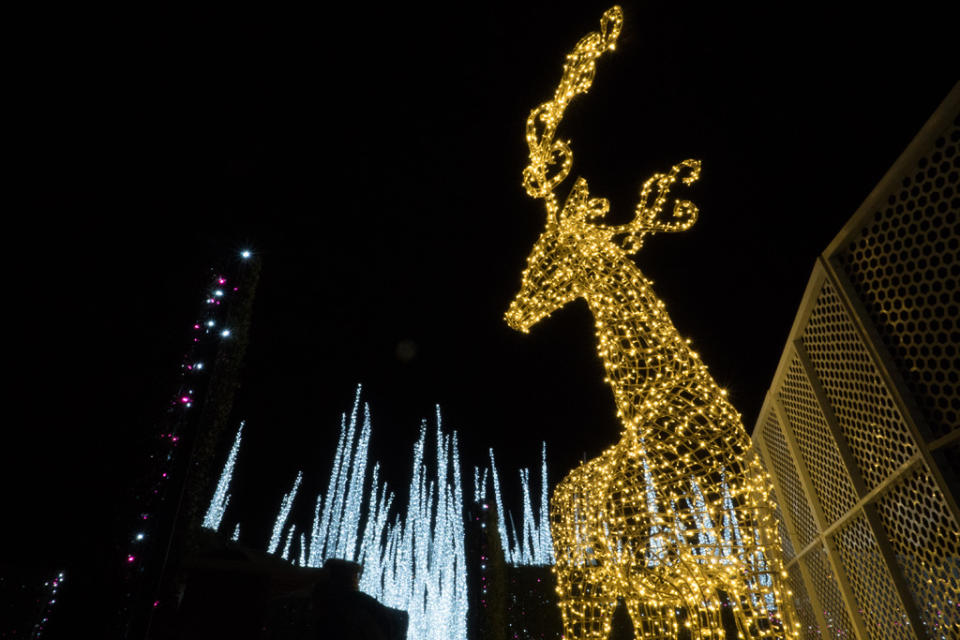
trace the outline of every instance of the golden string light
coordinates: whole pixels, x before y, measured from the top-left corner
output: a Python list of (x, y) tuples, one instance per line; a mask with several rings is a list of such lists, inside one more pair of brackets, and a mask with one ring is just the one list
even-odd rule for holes
[(522, 176), (528, 195), (545, 201), (547, 226), (529, 256), (520, 291), (505, 315), (510, 326), (523, 332), (570, 301), (584, 297), (595, 318), (598, 349), (623, 427), (622, 439), (599, 456), (573, 470), (555, 490), (551, 504), (559, 601), (567, 638), (607, 638), (617, 600), (624, 600), (638, 638), (725, 639), (724, 618), (734, 621), (741, 638), (796, 638), (798, 627), (790, 604), (770, 493), (773, 486), (752, 450), (741, 419), (687, 340), (681, 338), (651, 284), (630, 259), (650, 233), (684, 231), (697, 220), (698, 208), (687, 200), (676, 200), (671, 215), (662, 216), (671, 190), (679, 181), (688, 186), (699, 178), (700, 161), (686, 160), (644, 182), (633, 222), (615, 227), (601, 223), (610, 206), (606, 199), (591, 196), (585, 179), (578, 178), (561, 208), (554, 192), (573, 166), (570, 142), (553, 138), (569, 101), (591, 87), (598, 57), (613, 49), (623, 21), (619, 6), (603, 13), (600, 30), (583, 37), (565, 60), (562, 79), (552, 99), (533, 110), (525, 125), (530, 161)]

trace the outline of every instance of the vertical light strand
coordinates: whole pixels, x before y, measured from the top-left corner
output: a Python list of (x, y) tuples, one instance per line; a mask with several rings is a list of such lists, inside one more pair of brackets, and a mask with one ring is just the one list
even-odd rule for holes
[(362, 431), (351, 461), (349, 486), (345, 499), (341, 530), (338, 542), (338, 556), (350, 560), (354, 559), (356, 551), (356, 539), (361, 516), (361, 509), (363, 501), (363, 490), (366, 473), (371, 426), (368, 405), (364, 403)]
[(494, 453), (491, 447), (489, 453), (491, 464), (491, 474), (497, 512), (498, 525), (498, 529), (504, 553), (505, 562), (509, 563), (513, 563), (513, 557), (511, 540), (508, 536), (506, 524), (507, 515), (503, 507), (503, 503), (501, 495), (499, 477), (496, 466)]
[(537, 564), (548, 565), (552, 565), (555, 560), (552, 536), (550, 530), (549, 507), (549, 491), (547, 465), (547, 449), (545, 440), (542, 444), (541, 479), (541, 489), (539, 526), (538, 531), (540, 542), (540, 546), (543, 556), (539, 559)]
[(291, 510), (298, 491), (302, 481), (302, 472), (298, 471), (294, 484), (290, 492), (286, 493), (281, 502), (280, 510), (276, 519), (267, 551), (270, 554), (275, 553), (279, 545), (283, 530)]
[(204, 517), (202, 527), (218, 531), (230, 499), (229, 490), (238, 453), (240, 448), (244, 423), (241, 421), (232, 446), (223, 469), (213, 497)]

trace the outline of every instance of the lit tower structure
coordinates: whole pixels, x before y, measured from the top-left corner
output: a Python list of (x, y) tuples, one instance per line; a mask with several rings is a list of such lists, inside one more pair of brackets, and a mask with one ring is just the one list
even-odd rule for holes
[(752, 437), (774, 481), (786, 565), (804, 638), (960, 639), (960, 511), (958, 505), (960, 451), (960, 178), (960, 84), (958, 84), (816, 262)]
[(726, 638), (728, 627), (749, 638), (795, 638), (795, 628), (782, 573), (782, 556), (776, 532), (770, 480), (753, 451), (740, 418), (689, 342), (681, 337), (651, 285), (630, 258), (652, 233), (685, 231), (697, 220), (698, 208), (688, 200), (675, 200), (671, 214), (662, 212), (677, 181), (689, 186), (699, 178), (700, 162), (688, 159), (643, 183), (633, 222), (617, 226), (603, 224), (610, 202), (590, 194), (586, 180), (578, 177), (562, 206), (554, 190), (569, 174), (572, 164), (571, 143), (554, 137), (568, 103), (591, 86), (598, 57), (614, 47), (623, 21), (619, 6), (604, 12), (600, 30), (584, 36), (566, 58), (562, 78), (553, 98), (531, 111), (526, 126), (530, 163), (522, 174), (526, 192), (546, 205), (546, 226), (528, 259), (520, 290), (505, 316), (510, 326), (523, 332), (576, 298), (584, 298), (595, 318), (598, 354), (603, 361), (623, 430), (622, 439), (597, 457), (573, 470), (557, 487), (551, 501), (551, 526), (554, 540), (559, 605), (568, 638), (607, 638), (618, 599), (623, 599), (638, 638)]
[(116, 634), (120, 637), (169, 637), (176, 612), (182, 559), (198, 550), (201, 527), (210, 496), (216, 487), (222, 449), (230, 447), (229, 438), (224, 438), (239, 384), (240, 370), (246, 349), (253, 302), (260, 271), (259, 259), (250, 250), (243, 250), (223, 270), (211, 271), (203, 291), (201, 312), (189, 329), (188, 345), (183, 354), (176, 389), (153, 435), (138, 477), (133, 481), (124, 516), (119, 562), (121, 566)]

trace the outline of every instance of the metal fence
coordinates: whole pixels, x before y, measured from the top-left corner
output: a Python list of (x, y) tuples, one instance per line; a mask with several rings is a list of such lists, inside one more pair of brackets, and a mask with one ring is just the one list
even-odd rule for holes
[(805, 638), (914, 639), (960, 637), (960, 484), (960, 245), (960, 87), (956, 87), (816, 263), (753, 435), (754, 444), (773, 478), (790, 583)]

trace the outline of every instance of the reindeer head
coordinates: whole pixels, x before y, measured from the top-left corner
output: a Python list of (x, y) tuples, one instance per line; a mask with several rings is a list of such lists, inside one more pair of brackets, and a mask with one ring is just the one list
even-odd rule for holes
[(646, 234), (687, 230), (696, 220), (698, 208), (689, 201), (675, 200), (671, 219), (664, 220), (660, 218), (670, 190), (678, 179), (688, 185), (699, 179), (700, 161), (686, 160), (674, 166), (668, 174), (655, 174), (643, 184), (633, 222), (612, 227), (601, 222), (610, 207), (605, 198), (591, 198), (586, 179), (578, 178), (561, 209), (558, 205), (553, 189), (568, 176), (572, 163), (572, 152), (568, 141), (553, 138), (567, 104), (578, 94), (586, 92), (592, 84), (597, 59), (604, 51), (613, 49), (622, 23), (621, 9), (615, 6), (603, 14), (600, 32), (593, 32), (582, 38), (565, 62), (563, 77), (552, 100), (541, 105), (532, 111), (526, 123), (526, 136), (530, 154), (530, 163), (523, 172), (524, 186), (529, 196), (544, 200), (547, 213), (546, 227), (534, 246), (523, 273), (521, 288), (504, 317), (512, 328), (525, 332), (544, 317), (585, 293), (588, 280), (585, 272), (600, 254), (607, 252), (632, 254), (640, 249)]

